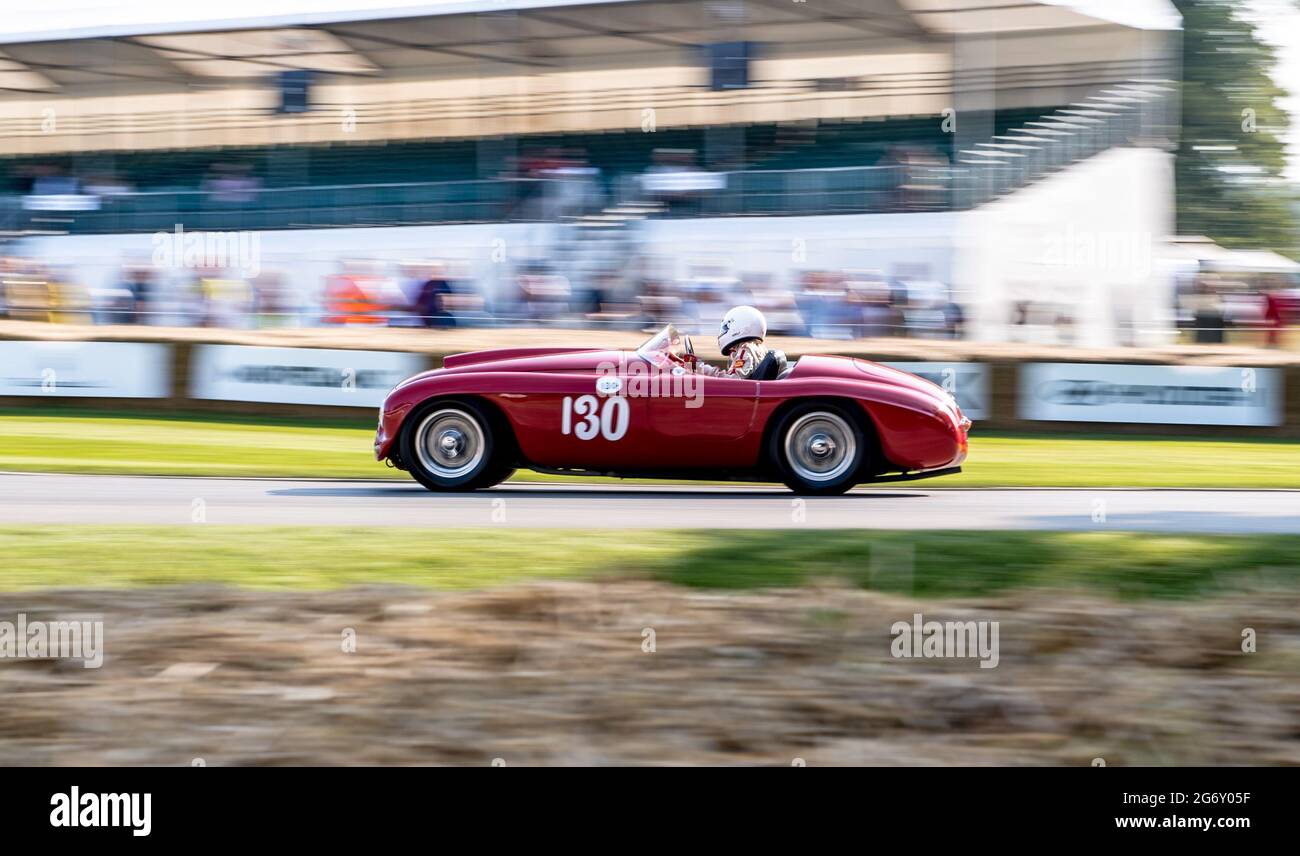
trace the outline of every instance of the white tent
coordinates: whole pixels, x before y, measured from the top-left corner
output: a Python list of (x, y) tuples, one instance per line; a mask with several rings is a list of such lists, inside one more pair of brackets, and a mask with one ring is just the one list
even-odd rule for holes
[(1195, 265), (1203, 269), (1221, 271), (1289, 273), (1300, 272), (1300, 263), (1274, 252), (1265, 250), (1235, 250), (1222, 247), (1206, 236), (1179, 236), (1170, 239), (1160, 254), (1165, 261), (1180, 265)]
[(1212, 260), (1209, 266), (1215, 269), (1256, 272), (1291, 273), (1300, 271), (1300, 264), (1275, 252), (1262, 250), (1225, 250), (1226, 257)]

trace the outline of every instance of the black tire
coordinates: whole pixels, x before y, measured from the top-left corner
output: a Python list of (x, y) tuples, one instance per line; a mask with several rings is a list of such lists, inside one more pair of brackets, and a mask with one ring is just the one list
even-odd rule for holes
[(840, 405), (829, 402), (810, 402), (792, 408), (781, 417), (769, 438), (769, 454), (783, 482), (796, 493), (807, 495), (835, 495), (844, 493), (855, 485), (872, 455), (872, 448), (859, 416)]
[(399, 445), (401, 458), (410, 473), (430, 491), (468, 491), (493, 486), (513, 473), (513, 464), (498, 453), (510, 445), (501, 441), (499, 427), (484, 406), (471, 401), (446, 400), (426, 403), (418, 407), (404, 422)]
[(499, 484), (507, 480), (515, 473), (517, 468), (513, 464), (506, 463), (491, 468), (484, 475), (477, 487), (479, 489), (491, 487)]

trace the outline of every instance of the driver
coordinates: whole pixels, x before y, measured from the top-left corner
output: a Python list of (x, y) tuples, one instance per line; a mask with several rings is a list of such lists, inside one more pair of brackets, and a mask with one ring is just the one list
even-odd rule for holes
[(717, 341), (722, 354), (730, 359), (727, 368), (720, 369), (698, 360), (695, 371), (705, 375), (718, 377), (749, 378), (768, 353), (768, 349), (763, 343), (767, 328), (764, 315), (752, 306), (737, 306), (728, 311), (721, 323)]

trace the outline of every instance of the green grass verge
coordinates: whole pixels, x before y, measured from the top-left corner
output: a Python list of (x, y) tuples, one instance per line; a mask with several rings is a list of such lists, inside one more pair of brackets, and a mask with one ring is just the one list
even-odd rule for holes
[(1180, 488), (1300, 488), (1300, 442), (1256, 439), (1208, 439), (1177, 437), (1153, 437), (1106, 434), (1082, 435), (982, 435), (972, 433), (970, 457), (962, 475), (953, 480), (942, 480), (945, 486), (1100, 487), (1130, 486)]
[[(218, 583), (257, 588), (310, 590), (372, 584), (403, 584), (441, 588), (476, 588), (523, 580), (628, 576), (710, 588), (787, 587), (819, 578), (837, 578), (862, 587), (921, 596), (974, 596), (1030, 587), (1079, 588), (1127, 598), (1182, 598), (1263, 585), (1294, 586), (1300, 579), (1300, 536), (1169, 536), (1127, 533), (818, 531), (814, 537), (792, 538), (785, 532), (694, 530), (690, 531), (468, 530), (431, 531), (399, 528), (225, 527), (195, 525), (188, 527), (97, 527), (75, 526), (0, 527), (0, 591), (68, 587), (89, 588), (202, 583)], [(744, 544), (749, 561), (736, 561), (736, 544)]]
[[(372, 459), (373, 427), (340, 423), (273, 420), (251, 417), (171, 416), (92, 413), (74, 410), (0, 411), (0, 470), (136, 474), (366, 478), (409, 478)], [(1025, 435), (985, 434), (977, 431), (972, 435), (970, 456), (961, 475), (927, 482), (926, 487), (1036, 486), (1081, 487), (1134, 486), (1175, 487), (1292, 488), (1300, 486), (1300, 443), (1268, 440), (1220, 440), (1112, 435)], [(572, 480), (567, 478), (524, 472), (515, 478), (534, 480)]]

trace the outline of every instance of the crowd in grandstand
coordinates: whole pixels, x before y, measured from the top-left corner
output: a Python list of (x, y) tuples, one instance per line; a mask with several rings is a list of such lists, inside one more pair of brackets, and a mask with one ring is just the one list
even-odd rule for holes
[[(0, 261), (0, 317), (49, 321), (243, 328), (330, 325), (425, 327), (556, 325), (636, 329), (671, 321), (691, 332), (712, 330), (728, 305), (752, 304), (766, 312), (773, 333), (836, 338), (899, 336), (958, 339), (967, 336), (966, 299), (932, 274), (813, 268), (775, 273), (696, 264), (683, 273), (658, 273), (629, 227), (640, 218), (874, 210), (906, 213), (950, 208), (950, 159), (932, 121), (891, 120), (745, 128), (728, 149), (697, 130), (519, 138), (489, 156), (473, 141), (201, 152), (125, 153), (106, 159), (13, 158), (0, 164), (0, 186), (10, 207), (21, 198), (22, 225), (53, 222), (70, 231), (140, 233), (172, 225), (250, 233), (273, 228), (440, 222), (519, 222), (551, 224), (560, 230), (535, 260), (505, 265), (486, 279), (462, 261), (345, 259), (330, 273), (307, 275), (283, 262), (251, 274), (227, 268), (124, 263), (112, 277), (92, 276), (61, 260), (25, 255), (17, 242)], [(1188, 340), (1216, 344), (1245, 329), (1274, 345), (1300, 320), (1300, 299), (1290, 280), (1202, 275), (1180, 281), (1172, 313)], [(1042, 297), (1011, 301), (1005, 324), (1009, 340), (1074, 343), (1078, 321), (1072, 308)], [(1025, 118), (1011, 110), (994, 118), (1001, 129)]]
[(964, 333), (964, 312), (941, 282), (884, 276), (876, 272), (808, 270), (791, 283), (774, 283), (768, 275), (735, 276), (722, 267), (697, 266), (685, 277), (642, 276), (633, 281), (596, 279), (581, 287), (546, 264), (523, 264), (494, 289), (473, 280), (463, 263), (345, 260), (313, 290), (293, 288), (285, 271), (271, 268), (248, 278), (228, 269), (161, 270), (146, 264), (126, 264), (112, 283), (93, 288), (78, 280), (75, 268), (17, 256), (0, 257), (0, 317), (37, 321), (240, 328), (329, 325), (432, 327), (543, 325), (638, 329), (671, 321), (690, 332), (714, 329), (728, 306), (746, 302), (766, 311), (773, 333), (838, 339), (898, 335), (933, 338), (961, 338)]
[[(713, 330), (728, 306), (747, 303), (763, 309), (775, 334), (839, 338), (898, 336), (956, 340), (966, 336), (966, 314), (949, 285), (937, 281), (854, 270), (804, 270), (790, 282), (775, 282), (769, 273), (734, 274), (724, 265), (695, 264), (682, 278), (645, 274), (630, 278), (590, 279), (581, 286), (548, 263), (524, 263), (497, 284), (478, 283), (462, 262), (349, 259), (311, 288), (297, 287), (284, 269), (270, 268), (249, 277), (227, 268), (163, 269), (140, 263), (123, 265), (114, 281), (94, 288), (81, 281), (74, 266), (14, 255), (0, 257), (0, 318), (54, 322), (219, 327), (236, 329), (341, 325), (442, 328), (531, 325), (640, 329), (671, 321), (690, 333)], [(1255, 332), (1264, 344), (1278, 345), (1285, 329), (1300, 323), (1300, 293), (1284, 275), (1255, 279), (1217, 274), (1190, 278), (1180, 287), (1174, 311), (1189, 340), (1204, 343), (1225, 343), (1235, 331)], [(1014, 305), (1008, 337), (1070, 343), (1073, 322), (1066, 307), (1022, 300)]]

